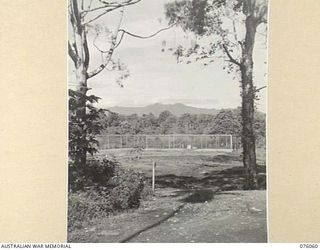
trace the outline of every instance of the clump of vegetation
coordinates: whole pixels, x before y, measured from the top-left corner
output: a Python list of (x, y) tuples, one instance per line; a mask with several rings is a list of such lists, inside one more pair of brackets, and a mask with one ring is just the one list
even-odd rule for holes
[[(80, 94), (75, 91), (69, 91), (70, 98), (69, 101), (69, 187), (68, 210), (68, 228), (70, 232), (76, 228), (81, 227), (93, 220), (105, 217), (115, 212), (138, 207), (140, 203), (140, 199), (146, 194), (147, 181), (145, 176), (132, 170), (124, 170), (114, 158), (97, 159), (93, 156), (97, 152), (98, 146), (98, 142), (94, 137), (100, 133), (103, 128), (100, 117), (106, 110), (96, 108), (93, 104), (98, 102), (99, 98), (95, 96), (88, 96)], [(86, 110), (83, 110), (79, 104), (80, 100), (86, 103)]]
[(69, 191), (74, 192), (81, 190), (87, 187), (91, 187), (104, 186), (109, 180), (113, 176), (115, 169), (119, 164), (117, 162), (107, 159), (100, 160), (94, 159), (88, 159), (85, 167), (81, 167), (73, 162), (69, 160)]
[[(69, 192), (68, 207), (68, 228), (71, 232), (75, 228), (79, 228), (93, 220), (98, 218), (102, 218), (119, 211), (126, 210), (139, 207), (141, 198), (145, 198), (149, 187), (146, 177), (142, 174), (134, 171), (121, 168), (118, 163), (113, 163), (108, 160), (99, 161), (91, 160), (90, 164), (91, 168), (85, 178), (76, 177), (72, 180), (76, 181), (72, 183), (75, 188)], [(82, 184), (80, 189), (78, 183)]]

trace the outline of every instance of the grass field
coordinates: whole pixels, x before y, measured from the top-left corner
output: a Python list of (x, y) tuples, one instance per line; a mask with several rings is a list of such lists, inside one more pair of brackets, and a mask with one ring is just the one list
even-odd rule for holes
[[(156, 187), (192, 188), (199, 188), (218, 187), (222, 190), (235, 190), (242, 189), (244, 178), (244, 170), (240, 151), (229, 152), (209, 151), (185, 150), (147, 150), (138, 155), (128, 150), (109, 150), (100, 152), (101, 157), (109, 156), (115, 156), (123, 167), (132, 169), (144, 173), (150, 178), (152, 174), (152, 165), (155, 160), (156, 164)], [(265, 150), (257, 149), (257, 159), (258, 169), (264, 182), (266, 170), (265, 163), (266, 159)]]
[[(195, 151), (191, 150), (175, 151), (144, 151), (138, 154), (129, 150), (100, 151), (100, 157), (116, 157), (123, 167), (142, 172), (151, 178), (153, 161), (157, 162), (156, 173), (156, 192), (148, 199), (142, 201), (139, 208), (97, 220), (90, 225), (72, 232), (68, 236), (69, 242), (263, 242), (267, 242), (266, 205), (266, 190), (243, 191), (244, 177), (243, 165), (240, 152)], [(265, 150), (259, 149), (257, 153), (258, 168), (262, 182), (265, 182)]]

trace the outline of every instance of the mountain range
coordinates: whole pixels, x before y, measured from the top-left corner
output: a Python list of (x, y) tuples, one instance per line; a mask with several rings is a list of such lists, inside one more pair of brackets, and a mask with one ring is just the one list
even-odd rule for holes
[(186, 105), (181, 103), (169, 104), (156, 103), (154, 104), (149, 105), (142, 107), (125, 107), (119, 106), (109, 107), (108, 110), (124, 115), (127, 115), (136, 114), (140, 116), (144, 114), (147, 114), (152, 113), (157, 116), (162, 112), (166, 110), (177, 116), (180, 116), (185, 113), (196, 114), (210, 114), (215, 115), (220, 111), (217, 109), (199, 108)]

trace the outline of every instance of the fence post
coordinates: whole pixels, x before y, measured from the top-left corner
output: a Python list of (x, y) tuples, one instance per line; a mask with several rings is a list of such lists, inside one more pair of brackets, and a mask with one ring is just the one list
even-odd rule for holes
[(156, 163), (157, 162), (153, 161), (152, 168), (152, 188), (153, 194), (155, 191), (155, 173)]

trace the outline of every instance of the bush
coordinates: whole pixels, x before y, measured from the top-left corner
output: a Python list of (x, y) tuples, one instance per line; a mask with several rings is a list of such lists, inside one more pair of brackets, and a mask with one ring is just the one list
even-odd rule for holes
[(69, 191), (76, 191), (81, 190), (89, 186), (106, 186), (107, 183), (114, 174), (115, 168), (120, 165), (115, 161), (107, 159), (99, 160), (93, 159), (88, 160), (85, 168), (75, 164), (73, 162), (69, 162)]
[(114, 210), (121, 210), (125, 209), (138, 207), (140, 204), (141, 193), (145, 185), (145, 176), (132, 170), (126, 170), (121, 168), (117, 168), (114, 176), (110, 179), (110, 184), (113, 188), (111, 189), (110, 196), (113, 202), (113, 206)]
[(88, 178), (78, 180), (83, 184), (90, 184), (90, 186), (84, 186), (76, 191), (69, 192), (68, 207), (68, 227), (71, 231), (75, 228), (80, 227), (94, 219), (105, 217), (115, 212), (139, 207), (141, 198), (145, 196), (149, 193), (149, 186), (144, 175), (131, 170), (126, 170), (122, 168), (116, 163), (111, 164), (111, 160), (105, 160), (103, 161), (93, 161), (91, 165)]
[(83, 224), (100, 216), (107, 216), (112, 210), (112, 204), (110, 204), (110, 200), (104, 198), (109, 196), (107, 195), (103, 195), (95, 190), (88, 190), (84, 191), (79, 191), (74, 193), (70, 192), (68, 199), (68, 229), (78, 228), (84, 225)]

